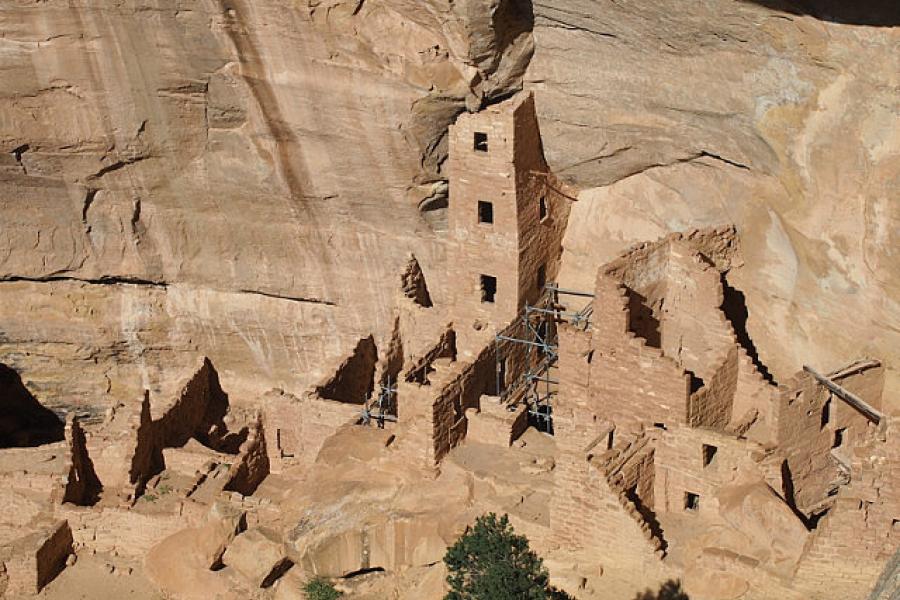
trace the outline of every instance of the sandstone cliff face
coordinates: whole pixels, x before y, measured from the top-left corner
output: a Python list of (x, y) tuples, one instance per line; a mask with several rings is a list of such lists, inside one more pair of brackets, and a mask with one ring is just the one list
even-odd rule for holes
[(446, 127), (457, 115), (503, 97), (519, 87), (534, 89), (548, 160), (560, 174), (584, 190), (571, 218), (562, 276), (567, 285), (590, 288), (596, 267), (630, 242), (697, 225), (734, 221), (743, 235), (745, 265), (729, 274), (729, 282), (746, 293), (755, 345), (777, 376), (808, 362), (827, 368), (866, 351), (898, 361), (897, 190), (900, 161), (898, 29), (798, 14), (731, 0), (630, 2), (491, 0), (134, 0), (112, 3), (96, 0), (17, 1), (0, 6), (0, 355), (44, 403), (100, 407), (118, 400), (136, 402), (142, 388), (164, 389), (191, 355), (209, 355), (238, 403), (275, 386), (298, 392), (323, 376), (361, 338), (374, 332), (380, 348), (389, 337), (393, 300), (410, 253), (416, 255), (435, 305), (447, 298), (443, 288)]

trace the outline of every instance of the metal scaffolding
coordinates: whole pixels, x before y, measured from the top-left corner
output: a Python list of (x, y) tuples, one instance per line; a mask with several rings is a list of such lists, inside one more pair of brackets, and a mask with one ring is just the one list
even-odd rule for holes
[[(513, 326), (495, 336), (496, 378), (496, 390), (501, 402), (514, 411), (521, 402), (526, 403), (530, 421), (539, 429), (548, 433), (553, 434), (552, 412), (559, 381), (554, 376), (558, 355), (558, 324), (564, 322), (583, 329), (588, 327), (593, 308), (592, 302), (588, 301), (579, 311), (568, 310), (568, 305), (561, 303), (561, 297), (578, 298), (594, 298), (592, 293), (560, 288), (548, 282), (537, 304), (533, 305), (526, 304), (520, 317)], [(524, 353), (522, 373), (511, 383), (506, 382), (508, 366), (507, 360), (516, 350), (504, 354), (504, 346), (510, 345)]]
[(396, 395), (397, 389), (390, 376), (388, 376), (385, 381), (381, 382), (378, 397), (373, 403), (367, 399), (361, 414), (359, 424), (368, 425), (373, 421), (377, 422), (379, 428), (384, 428), (385, 421), (397, 422), (396, 409)]

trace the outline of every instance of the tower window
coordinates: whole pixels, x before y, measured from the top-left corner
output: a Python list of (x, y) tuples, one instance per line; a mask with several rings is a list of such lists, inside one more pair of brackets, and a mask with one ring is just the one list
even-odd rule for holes
[(684, 501), (684, 509), (687, 511), (696, 511), (699, 509), (700, 501), (700, 497), (697, 493), (685, 492)]
[(491, 224), (494, 222), (493, 209), (493, 205), (491, 202), (483, 201), (478, 201), (478, 222), (481, 223)]
[(487, 133), (481, 132), (474, 132), (474, 151), (487, 152), (488, 150), (488, 138)]
[(489, 275), (482, 274), (480, 277), (481, 299), (482, 303), (494, 303), (497, 289), (497, 278)]
[(705, 467), (709, 466), (712, 462), (717, 452), (717, 447), (712, 445), (703, 444), (702, 448), (702, 452), (703, 466)]
[(832, 448), (838, 448), (842, 446), (844, 441), (844, 435), (847, 428), (841, 428), (834, 431), (834, 439), (833, 443)]
[(542, 195), (539, 200), (539, 216), (541, 221), (546, 220), (549, 215), (548, 205), (547, 202), (546, 197)]
[(820, 425), (820, 429), (824, 429), (829, 422), (830, 418), (831, 398), (829, 398), (823, 405), (821, 415)]
[(537, 272), (537, 277), (536, 281), (538, 290), (543, 290), (546, 283), (546, 270), (545, 265), (539, 265)]

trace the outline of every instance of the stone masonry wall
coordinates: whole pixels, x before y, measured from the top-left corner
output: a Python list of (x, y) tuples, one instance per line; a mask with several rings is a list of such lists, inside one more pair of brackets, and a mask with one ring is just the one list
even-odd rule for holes
[(687, 419), (691, 426), (723, 429), (731, 422), (734, 397), (737, 389), (739, 366), (737, 345), (732, 344), (729, 349), (724, 360), (702, 388), (689, 397)]
[[(461, 114), (449, 130), (449, 150), (448, 167), (450, 194), (448, 217), (450, 242), (447, 285), (454, 314), (454, 327), (460, 336), (461, 349), (464, 353), (472, 351), (468, 339), (468, 332), (475, 322), (496, 330), (513, 320), (518, 311), (519, 260), (518, 249), (518, 216), (514, 144), (515, 128), (513, 111), (507, 102), (474, 114)], [(496, 295), (493, 304), (481, 301), (480, 274), (496, 277)], [(478, 201), (491, 202), (493, 215), (493, 223), (479, 223)], [(486, 134), (487, 151), (481, 151), (474, 148), (475, 133)]]
[(279, 390), (274, 390), (266, 395), (263, 402), (263, 429), (266, 440), (265, 444), (272, 472), (280, 472), (289, 465), (309, 465), (314, 461), (325, 440), (342, 426), (352, 422), (359, 418), (360, 408), (356, 405), (324, 400), (312, 394), (300, 398)]
[[(616, 423), (617, 428), (635, 432), (645, 423), (676, 423), (685, 421), (689, 387), (689, 377), (675, 362), (664, 356), (658, 348), (649, 347), (643, 339), (626, 330), (627, 316), (627, 301), (623, 291), (615, 281), (601, 275), (597, 282), (592, 321), (593, 333), (593, 354), (590, 378), (590, 396), (597, 399), (603, 416)], [(633, 377), (634, 373), (641, 373), (639, 378)]]
[[(863, 600), (877, 579), (890, 553), (885, 547), (896, 548), (900, 536), (889, 528), (880, 530), (867, 524), (867, 503), (856, 499), (848, 498), (838, 500), (829, 513), (819, 521), (816, 532), (812, 536), (794, 577), (793, 586), (812, 597), (831, 598), (846, 600)], [(879, 534), (891, 534), (887, 544), (878, 539)]]
[[(695, 513), (701, 516), (710, 512), (715, 513), (717, 509), (714, 498), (717, 490), (722, 486), (733, 482), (738, 473), (750, 480), (767, 478), (763, 469), (757, 465), (765, 455), (764, 449), (758, 445), (728, 434), (676, 424), (660, 435), (656, 450), (655, 509), (661, 512), (688, 512), (685, 502), (687, 493), (698, 494), (700, 503)], [(704, 446), (715, 448), (714, 454), (706, 464), (704, 453)]]
[(236, 460), (230, 468), (226, 476), (227, 482), (222, 488), (227, 491), (235, 491), (245, 496), (250, 496), (270, 473), (270, 466), (261, 414), (258, 415), (251, 427), (247, 438), (241, 446)]
[(69, 450), (68, 460), (70, 464), (69, 470), (62, 496), (62, 501), (80, 505), (91, 505), (95, 503), (102, 489), (102, 485), (94, 469), (93, 463), (88, 453), (85, 435), (79, 423), (71, 414), (67, 419), (65, 429), (65, 434)]
[[(837, 463), (830, 453), (835, 436), (828, 426), (822, 426), (822, 413), (829, 396), (828, 392), (807, 374), (799, 373), (795, 378), (785, 384), (777, 399), (777, 439), (779, 450), (785, 457), (788, 471), (792, 484), (794, 500), (799, 511), (809, 514), (818, 508), (840, 476)], [(832, 399), (832, 406), (837, 402)]]

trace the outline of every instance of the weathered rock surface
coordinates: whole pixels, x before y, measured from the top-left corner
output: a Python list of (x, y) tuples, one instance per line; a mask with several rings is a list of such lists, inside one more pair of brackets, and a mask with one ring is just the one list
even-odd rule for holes
[[(891, 9), (847, 18), (845, 8), (829, 6), (830, 19), (724, 0), (700, 3), (688, 9), (674, 0), (624, 2), (441, 1), (183, 2), (168, 0), (110, 5), (98, 2), (20, 3), (0, 10), (4, 33), (0, 101), (0, 352), (50, 404), (104, 405), (105, 394), (134, 403), (141, 388), (158, 386), (182, 352), (205, 352), (218, 365), (229, 388), (249, 397), (275, 385), (297, 392), (324, 373), (322, 357), (336, 359), (363, 333), (389, 334), (390, 293), (410, 251), (415, 253), (435, 302), (442, 301), (443, 247), (431, 227), (445, 202), (446, 125), (462, 110), (474, 109), (522, 85), (536, 91), (548, 160), (558, 172), (583, 188), (566, 244), (563, 280), (582, 287), (598, 265), (630, 242), (694, 225), (734, 221), (745, 240), (745, 265), (728, 276), (747, 296), (750, 329), (764, 359), (778, 376), (793, 372), (804, 361), (827, 367), (853, 353), (897, 356), (897, 198), (900, 146), (897, 112), (898, 32)], [(84, 367), (76, 381), (58, 381), (50, 372), (73, 361)]]
[[(728, 276), (745, 293), (760, 354), (778, 376), (793, 372), (804, 361), (827, 367), (853, 353), (897, 356), (897, 198), (900, 146), (897, 112), (898, 30), (891, 9), (847, 18), (845, 8), (827, 6), (831, 19), (723, 0), (700, 3), (686, 11), (680, 2), (466, 2), (248, 1), (186, 3), (170, 0), (111, 6), (100, 2), (17, 4), (0, 10), (4, 33), (0, 133), (0, 353), (51, 401), (97, 406), (106, 392), (133, 403), (140, 388), (157, 385), (178, 353), (201, 350), (218, 364), (230, 388), (251, 395), (275, 385), (297, 391), (323, 374), (321, 356), (337, 359), (360, 333), (389, 334), (390, 291), (411, 250), (430, 279), (430, 294), (437, 303), (443, 298), (441, 237), (429, 227), (447, 202), (442, 167), (446, 154), (445, 127), (458, 113), (502, 96), (521, 85), (535, 90), (549, 162), (558, 172), (584, 188), (567, 240), (563, 280), (582, 287), (598, 265), (630, 242), (701, 224), (735, 221), (746, 241), (745, 265)], [(50, 368), (72, 360), (85, 366), (77, 381), (54, 381)]]
[[(780, 381), (807, 362), (825, 372), (859, 354), (877, 355), (888, 366), (887, 399), (895, 398), (900, 357), (898, 239), (900, 172), (900, 17), (896, 3), (878, 11), (813, 0), (790, 12), (778, 1), (586, 0), (194, 0), (23, 0), (0, 6), (0, 368), (19, 405), (32, 407), (34, 432), (25, 437), (0, 406), (0, 447), (63, 439), (63, 422), (50, 413), (76, 413), (86, 424), (116, 424), (140, 414), (145, 388), (161, 411), (200, 355), (214, 362), (230, 407), (258, 408), (264, 393), (278, 387), (288, 399), (325, 380), (364, 338), (383, 356), (392, 342), (398, 288), (420, 306), (446, 307), (447, 126), (456, 116), (502, 99), (521, 86), (534, 92), (548, 161), (556, 174), (583, 190), (571, 213), (560, 274), (563, 286), (592, 290), (597, 268), (631, 243), (707, 224), (735, 223), (743, 241), (726, 281), (745, 295), (749, 331), (762, 360)], [(395, 469), (390, 442), (378, 438), (352, 448), (339, 431), (332, 443), (310, 442), (292, 459), (321, 457), (279, 515), (260, 514), (285, 527), (283, 541), (299, 567), (342, 576), (377, 566), (412, 565), (406, 597), (432, 597), (441, 586), (440, 551), (474, 515), (487, 509), (509, 511), (541, 551), (556, 552), (545, 536), (552, 458), (480, 461), (478, 451), (457, 451), (437, 483), (423, 487), (421, 472)], [(168, 453), (191, 502), (175, 502), (159, 478), (133, 511), (107, 506), (95, 514), (66, 507), (77, 545), (90, 538), (92, 550), (120, 553), (118, 531), (130, 532), (124, 544), (138, 557), (152, 550), (146, 572), (154, 584), (187, 596), (236, 595), (231, 578), (260, 586), (281, 559), (237, 567), (265, 541), (237, 533), (231, 521), (184, 530), (180, 519), (221, 491), (228, 464), (203, 468), (210, 454), (188, 448)], [(765, 538), (745, 557), (741, 538), (791, 522), (791, 514), (766, 512), (771, 498), (759, 491), (746, 502), (724, 498), (725, 516), (744, 524), (708, 539), (686, 577), (696, 593), (725, 598), (744, 594), (749, 579), (738, 573), (707, 583), (720, 567), (754, 560), (775, 570), (789, 569), (798, 548)], [(104, 490), (128, 484), (129, 439), (86, 439)], [(28, 494), (2, 489), (0, 495), (14, 510), (0, 527), (4, 540), (35, 521), (46, 506)], [(277, 447), (255, 436), (239, 456), (252, 458), (236, 487), (253, 492)], [(48, 444), (46, 464), (28, 475), (49, 489), (65, 460)], [(65, 577), (91, 578), (100, 566), (80, 561)], [(210, 570), (230, 545), (234, 566)], [(47, 588), (64, 598), (69, 583), (57, 580)], [(173, 565), (174, 548), (194, 556)]]

